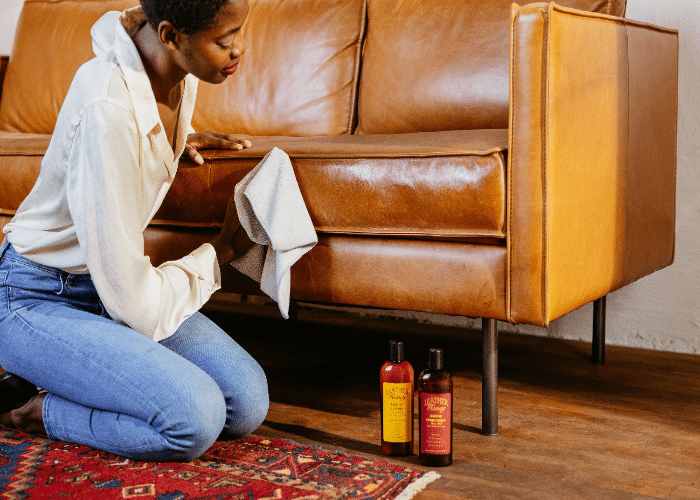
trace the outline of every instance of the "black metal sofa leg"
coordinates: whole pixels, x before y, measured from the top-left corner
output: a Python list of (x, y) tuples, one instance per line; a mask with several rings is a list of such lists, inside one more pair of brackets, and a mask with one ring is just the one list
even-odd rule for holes
[(593, 322), (592, 360), (593, 364), (604, 364), (605, 360), (605, 332), (606, 310), (606, 296), (603, 297), (594, 301)]
[[(482, 324), (482, 433), (491, 436), (498, 434), (498, 340), (497, 320), (484, 318)], [(596, 364), (603, 364), (605, 360), (605, 333), (606, 295), (594, 302), (592, 362)]]
[(288, 319), (289, 317), (288, 322), (295, 324), (298, 320), (298, 305), (297, 301), (293, 300), (289, 300)]
[(498, 432), (498, 340), (497, 321), (493, 319), (488, 319), (484, 318), (482, 321), (482, 348), (483, 352), (482, 371), (482, 432), (484, 435), (495, 436)]

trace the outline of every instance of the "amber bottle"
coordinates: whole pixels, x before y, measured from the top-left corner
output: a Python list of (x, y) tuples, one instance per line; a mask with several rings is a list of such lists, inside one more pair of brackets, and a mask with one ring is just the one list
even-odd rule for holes
[(418, 381), (419, 429), (419, 461), (421, 465), (432, 467), (450, 465), (452, 461), (452, 429), (453, 403), (452, 399), (453, 385), (451, 377), (443, 365), (443, 351), (439, 349), (430, 349), (428, 368), (420, 373)]
[(383, 364), (380, 371), (381, 417), (381, 453), (385, 455), (409, 455), (413, 453), (414, 432), (413, 423), (414, 371), (410, 363), (404, 360), (404, 342), (390, 341), (390, 360)]

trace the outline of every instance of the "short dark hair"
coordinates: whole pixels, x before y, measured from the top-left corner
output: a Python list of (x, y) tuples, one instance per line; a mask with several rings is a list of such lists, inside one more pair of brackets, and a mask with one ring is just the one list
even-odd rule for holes
[(151, 26), (157, 30), (162, 21), (169, 21), (176, 30), (184, 34), (190, 34), (214, 27), (217, 13), (222, 6), (230, 0), (139, 0)]

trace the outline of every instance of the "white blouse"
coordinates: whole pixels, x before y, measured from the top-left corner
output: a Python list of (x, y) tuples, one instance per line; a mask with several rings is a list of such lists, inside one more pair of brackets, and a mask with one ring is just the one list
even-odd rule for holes
[(179, 112), (174, 152), (163, 128), (152, 89), (138, 52), (131, 38), (145, 18), (139, 6), (124, 13), (109, 12), (92, 27), (93, 45), (97, 57), (84, 64), (76, 74), (58, 117), (49, 147), (43, 160), (38, 180), (13, 219), (4, 229), (9, 241), (20, 254), (31, 261), (76, 274), (90, 273), (103, 304), (113, 319), (157, 341), (172, 335), (184, 320), (199, 309), (220, 286), (220, 270), (214, 249), (208, 242), (181, 259), (153, 267), (144, 252), (143, 232), (160, 206), (174, 178), (188, 136), (196, 96), (197, 78), (187, 75)]

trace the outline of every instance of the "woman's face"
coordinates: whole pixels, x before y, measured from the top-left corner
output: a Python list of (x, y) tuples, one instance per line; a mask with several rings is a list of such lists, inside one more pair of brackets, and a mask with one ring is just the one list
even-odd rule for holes
[(185, 40), (182, 49), (179, 63), (183, 69), (204, 81), (215, 84), (222, 83), (229, 76), (235, 72), (241, 57), (245, 50), (245, 44), (241, 30), (248, 13), (248, 0), (230, 0), (220, 8), (216, 16), (214, 27), (197, 32), (190, 35), (183, 35)]

